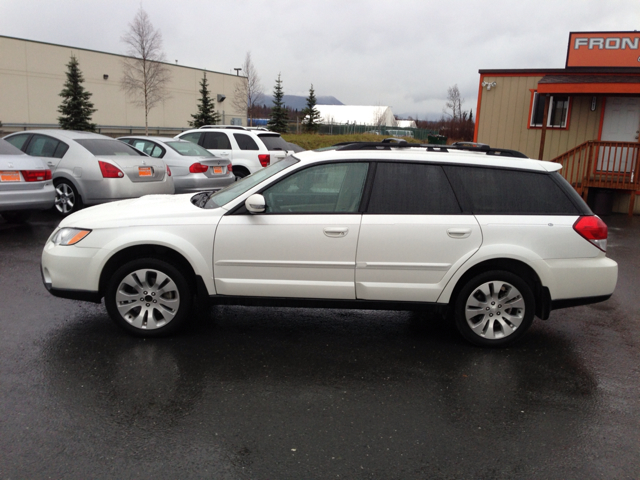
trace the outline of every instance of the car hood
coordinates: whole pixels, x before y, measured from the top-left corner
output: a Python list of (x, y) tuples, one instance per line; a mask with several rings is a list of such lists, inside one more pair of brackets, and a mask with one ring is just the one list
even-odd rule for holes
[(226, 211), (220, 208), (214, 209), (205, 209), (197, 207), (191, 203), (192, 194), (183, 194), (181, 195), (149, 195), (134, 199), (113, 202), (90, 207), (79, 211), (67, 217), (60, 222), (59, 227), (71, 227), (91, 229), (102, 228), (119, 228), (133, 226), (158, 225), (188, 225), (208, 223), (216, 223)]

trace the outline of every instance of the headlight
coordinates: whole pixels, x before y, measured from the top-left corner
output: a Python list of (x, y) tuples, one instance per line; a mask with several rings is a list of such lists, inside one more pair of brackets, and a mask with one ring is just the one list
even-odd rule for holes
[(68, 246), (73, 245), (79, 242), (89, 234), (92, 231), (90, 230), (71, 228), (62, 228), (55, 233), (51, 241), (56, 245)]

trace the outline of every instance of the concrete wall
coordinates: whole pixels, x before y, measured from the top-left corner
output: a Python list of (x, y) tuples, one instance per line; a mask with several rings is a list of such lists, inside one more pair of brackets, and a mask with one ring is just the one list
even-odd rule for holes
[[(490, 90), (482, 89), (479, 105), (477, 141), (494, 147), (514, 149), (522, 152), (531, 158), (538, 158), (540, 145), (541, 128), (528, 128), (532, 96), (542, 75), (496, 76), (487, 75), (481, 78), (486, 82), (496, 82), (497, 85)], [(567, 129), (547, 128), (543, 160), (549, 160), (588, 140), (597, 140), (601, 114), (602, 99), (598, 97), (596, 111), (590, 110), (592, 96), (572, 96)]]
[[(3, 132), (15, 131), (9, 124), (57, 125), (58, 107), (62, 100), (59, 94), (66, 79), (67, 64), (72, 54), (76, 56), (85, 81), (83, 85), (92, 95), (91, 100), (97, 110), (92, 119), (104, 132), (115, 131), (114, 126), (134, 128), (144, 126), (144, 110), (133, 102), (120, 87), (123, 56), (112, 54), (0, 36), (0, 120), (4, 125)], [(168, 98), (149, 112), (149, 127), (155, 129), (187, 129), (191, 114), (195, 114), (200, 96), (199, 89), (204, 70), (168, 64), (171, 75)], [(211, 95), (215, 101), (217, 94), (226, 95), (227, 99), (221, 103), (216, 102), (216, 110), (225, 115), (225, 123), (231, 123), (232, 118), (242, 118), (242, 124), (246, 126), (246, 112), (238, 111), (232, 105), (233, 92), (237, 83), (246, 82), (246, 77), (207, 71), (207, 78)]]

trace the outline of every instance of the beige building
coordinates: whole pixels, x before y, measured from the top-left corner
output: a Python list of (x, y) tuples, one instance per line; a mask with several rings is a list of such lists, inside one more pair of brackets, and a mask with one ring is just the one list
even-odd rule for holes
[(566, 67), (561, 69), (480, 70), (479, 90), (474, 141), (497, 147), (518, 150), (530, 157), (558, 162), (563, 165), (562, 173), (593, 208), (602, 212), (612, 211), (640, 213), (640, 144), (640, 32), (571, 32), (569, 39)]
[[(0, 36), (0, 118), (3, 134), (19, 130), (38, 128), (58, 128), (57, 118), (60, 114), (57, 110), (62, 100), (59, 95), (66, 80), (67, 65), (72, 54), (76, 57), (84, 77), (84, 88), (92, 93), (91, 100), (97, 110), (92, 118), (101, 133), (113, 135), (124, 133), (144, 133), (144, 110), (127, 97), (120, 84), (124, 56), (71, 47)], [(200, 96), (200, 81), (206, 71), (209, 88), (217, 110), (223, 119), (222, 123), (246, 125), (246, 111), (236, 111), (231, 101), (236, 85), (246, 81), (246, 77), (166, 63), (172, 76), (168, 87), (169, 97), (150, 111), (148, 121), (151, 134), (175, 134), (188, 128), (188, 122), (196, 112)]]

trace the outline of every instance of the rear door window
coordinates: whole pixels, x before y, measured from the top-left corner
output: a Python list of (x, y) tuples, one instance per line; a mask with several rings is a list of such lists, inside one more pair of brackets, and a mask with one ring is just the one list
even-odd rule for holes
[(370, 214), (405, 214), (442, 215), (460, 214), (462, 211), (451, 187), (441, 167), (437, 165), (433, 165), (414, 163), (389, 163), (377, 163), (373, 187), (367, 211)]
[(56, 150), (60, 142), (58, 140), (48, 136), (35, 134), (31, 140), (27, 147), (26, 153), (33, 156), (37, 156), (49, 158), (54, 158), (55, 156)]
[(241, 150), (259, 150), (258, 146), (254, 139), (250, 136), (245, 134), (234, 133), (234, 137), (239, 146)]

